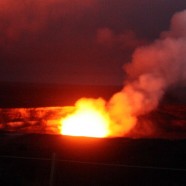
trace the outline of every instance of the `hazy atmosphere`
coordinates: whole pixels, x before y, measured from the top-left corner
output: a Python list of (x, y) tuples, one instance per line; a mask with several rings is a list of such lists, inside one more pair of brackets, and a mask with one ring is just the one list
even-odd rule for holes
[(186, 73), (186, 0), (0, 0), (0, 185), (10, 185), (31, 186), (41, 185), (45, 186), (78, 185), (150, 185), (181, 186), (186, 185)]
[[(121, 85), (126, 78), (122, 65), (132, 61), (132, 54), (136, 48), (143, 45), (147, 45), (162, 35), (162, 31), (166, 31), (170, 30), (171, 17), (176, 13), (186, 9), (186, 4), (184, 0), (140, 0), (70, 0), (36, 0), (38, 1), (30, 0), (20, 0), (16, 1), (12, 0), (1, 0), (0, 6), (0, 82), (25, 82), (48, 83), (75, 84)], [(133, 73), (129, 69), (130, 75)]]

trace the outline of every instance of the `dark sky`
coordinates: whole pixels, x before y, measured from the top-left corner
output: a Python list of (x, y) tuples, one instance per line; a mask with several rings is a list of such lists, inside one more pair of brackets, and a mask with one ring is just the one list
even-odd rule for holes
[(2, 0), (0, 2), (0, 81), (27, 82), (57, 83), (72, 84), (88, 84), (115, 85), (122, 84), (125, 77), (122, 66), (131, 60), (131, 55), (135, 48), (148, 43), (159, 37), (161, 32), (169, 29), (170, 20), (174, 13), (186, 9), (186, 0), (81, 0)]

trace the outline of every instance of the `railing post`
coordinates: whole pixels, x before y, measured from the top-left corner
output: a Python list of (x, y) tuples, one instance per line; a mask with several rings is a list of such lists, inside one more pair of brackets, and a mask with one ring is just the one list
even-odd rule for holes
[(49, 185), (52, 186), (54, 186), (54, 182), (55, 168), (56, 159), (56, 155), (55, 151), (52, 155), (51, 166), (50, 177), (50, 181)]

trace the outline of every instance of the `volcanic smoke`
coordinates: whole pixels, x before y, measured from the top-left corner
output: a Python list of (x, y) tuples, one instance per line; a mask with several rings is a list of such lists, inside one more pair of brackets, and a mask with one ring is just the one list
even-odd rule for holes
[[(151, 44), (137, 48), (133, 54), (131, 63), (124, 66), (124, 69), (127, 75), (125, 85), (121, 91), (114, 94), (108, 102), (107, 102), (100, 98), (96, 100), (92, 99), (82, 99), (78, 101), (76, 105), (77, 111), (63, 119), (62, 124), (65, 120), (64, 129), (69, 125), (75, 126), (78, 123), (66, 123), (66, 119), (69, 120), (72, 116), (74, 117), (81, 109), (80, 103), (89, 102), (93, 110), (98, 112), (101, 110), (102, 115), (106, 115), (107, 119), (106, 125), (109, 130), (106, 136), (124, 136), (132, 130), (136, 125), (139, 116), (149, 113), (157, 107), (160, 100), (164, 94), (168, 87), (172, 86), (179, 83), (183, 83), (186, 79), (186, 9), (185, 11), (177, 13), (172, 17), (170, 31), (162, 32), (160, 38), (156, 40)], [(85, 119), (85, 123), (88, 125), (90, 119)], [(66, 133), (71, 135), (70, 131)], [(62, 126), (62, 134), (63, 132), (63, 124)], [(81, 135), (87, 135), (82, 133), (81, 133)]]

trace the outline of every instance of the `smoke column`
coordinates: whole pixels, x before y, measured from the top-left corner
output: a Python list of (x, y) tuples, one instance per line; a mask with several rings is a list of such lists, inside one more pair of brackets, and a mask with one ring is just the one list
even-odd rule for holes
[(137, 121), (137, 117), (144, 114), (148, 113), (153, 110), (157, 107), (160, 100), (164, 94), (168, 87), (172, 86), (179, 83), (183, 83), (186, 79), (186, 10), (175, 14), (172, 18), (171, 22), (170, 31), (162, 32), (160, 38), (154, 41), (152, 44), (145, 46), (137, 48), (133, 54), (131, 63), (124, 66), (124, 69), (127, 75), (127, 79), (124, 87), (121, 91), (117, 93), (110, 99), (108, 108), (111, 117), (117, 124), (114, 128), (116, 135), (125, 135), (131, 129), (135, 127)]

